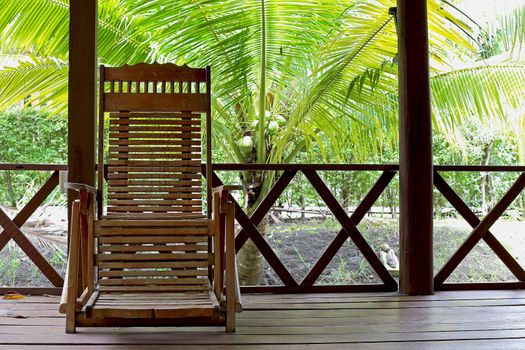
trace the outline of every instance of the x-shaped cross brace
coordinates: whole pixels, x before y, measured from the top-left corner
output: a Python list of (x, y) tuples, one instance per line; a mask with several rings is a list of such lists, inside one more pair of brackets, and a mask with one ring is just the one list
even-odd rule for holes
[[(346, 240), (350, 237), (375, 271), (383, 282), (387, 290), (397, 290), (397, 283), (379, 260), (359, 231), (356, 226), (371, 207), (395, 175), (395, 172), (384, 172), (354, 213), (349, 217), (315, 170), (301, 170), (311, 183), (336, 218), (343, 227), (331, 244), (301, 283), (299, 287), (308, 287), (312, 286)], [(258, 230), (257, 226), (262, 220), (297, 173), (297, 170), (285, 170), (254, 212), (248, 217), (233, 198), (229, 198), (236, 204), (236, 218), (242, 229), (236, 237), (236, 251), (239, 251), (247, 240), (251, 239), (281, 280), (285, 286), (298, 287), (297, 283)], [(214, 186), (222, 184), (221, 180), (214, 174)]]
[(59, 287), (63, 286), (63, 279), (41, 254), (23, 233), (20, 229), (33, 213), (42, 203), (59, 183), (59, 172), (56, 170), (41, 188), (15, 217), (12, 221), (4, 211), (0, 208), (0, 226), (4, 229), (0, 233), (0, 252), (12, 238), (16, 243), (27, 255), (54, 286)]
[(521, 281), (525, 281), (525, 272), (512, 256), (501, 244), (489, 230), (496, 221), (521, 192), (525, 187), (525, 173), (522, 173), (508, 191), (485, 217), (481, 221), (446, 182), (436, 170), (434, 173), (434, 185), (471, 226), (473, 230), (465, 241), (448, 261), (434, 277), (434, 283), (437, 289), (442, 285), (454, 270), (463, 260), (479, 241), (483, 239), (513, 274)]

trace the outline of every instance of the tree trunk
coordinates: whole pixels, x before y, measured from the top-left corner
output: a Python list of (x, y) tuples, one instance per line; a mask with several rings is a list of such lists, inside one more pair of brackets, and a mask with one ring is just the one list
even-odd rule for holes
[[(262, 255), (258, 249), (253, 243), (252, 240), (248, 240), (237, 254), (237, 261), (239, 281), (241, 285), (258, 285), (262, 283), (263, 269), (263, 260)], [(260, 172), (250, 171), (248, 174), (248, 178), (242, 177), (244, 188), (248, 189), (245, 193), (245, 205), (249, 216), (256, 208), (255, 206), (261, 194), (264, 173)], [(266, 235), (268, 224), (268, 217), (266, 216), (258, 226), (259, 231), (263, 237)]]
[(7, 170), (4, 173), (4, 177), (6, 184), (7, 189), (8, 199), (9, 202), (11, 207), (16, 207), (17, 202), (17, 198), (16, 198), (12, 180), (12, 175), (11, 171)]
[[(481, 180), (481, 209), (483, 214), (486, 215), (491, 209), (492, 204), (490, 198), (492, 190), (492, 186), (490, 176), (488, 172), (482, 172), (480, 182)], [(484, 148), (482, 162), (483, 165), (489, 165), (490, 161), (491, 154), (493, 143), (491, 140)]]
[[(258, 249), (253, 243), (252, 240), (248, 240), (244, 245), (237, 255), (238, 272), (239, 280), (241, 285), (260, 285), (263, 277), (263, 259), (262, 255)], [(268, 224), (268, 217), (266, 216), (258, 226), (259, 232), (264, 236), (266, 235)]]

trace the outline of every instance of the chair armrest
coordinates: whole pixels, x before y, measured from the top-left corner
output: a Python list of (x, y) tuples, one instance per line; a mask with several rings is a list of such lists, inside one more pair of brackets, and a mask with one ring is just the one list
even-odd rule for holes
[(93, 187), (86, 184), (67, 182), (64, 185), (65, 188), (68, 189), (74, 190), (80, 192), (80, 191), (84, 191), (95, 194), (97, 193), (97, 190)]

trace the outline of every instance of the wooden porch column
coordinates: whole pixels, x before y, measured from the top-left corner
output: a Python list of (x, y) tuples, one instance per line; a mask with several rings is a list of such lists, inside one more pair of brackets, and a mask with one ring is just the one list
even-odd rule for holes
[[(96, 109), (97, 37), (97, 0), (70, 0), (70, 9), (69, 52), (68, 123), (68, 182), (79, 182), (94, 186), (95, 182), (95, 131)], [(68, 202), (72, 201), (74, 193), (69, 193)]]
[(428, 34), (427, 11), (426, 0), (397, 0), (398, 28), (399, 96), (400, 177), (400, 293), (412, 295), (433, 294), (433, 189), (431, 109), (430, 100)]

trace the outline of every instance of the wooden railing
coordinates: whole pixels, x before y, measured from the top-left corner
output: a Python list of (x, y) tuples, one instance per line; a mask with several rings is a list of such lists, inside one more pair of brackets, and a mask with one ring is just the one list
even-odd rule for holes
[[(396, 291), (398, 287), (397, 283), (378, 258), (359, 230), (358, 225), (390, 183), (400, 169), (396, 165), (358, 164), (347, 165), (307, 164), (213, 164), (213, 185), (221, 185), (222, 181), (216, 172), (223, 171), (273, 171), (278, 174), (277, 179), (268, 193), (251, 215), (246, 214), (232, 196), (231, 200), (236, 204), (236, 219), (241, 229), (236, 236), (236, 251), (238, 252), (248, 240), (252, 241), (275, 272), (283, 284), (276, 286), (243, 286), (243, 292), (266, 292), (281, 293), (381, 291)], [(436, 188), (469, 224), (474, 229), (465, 241), (435, 276), (434, 283), (436, 290), (466, 289), (500, 289), (525, 288), (525, 271), (490, 231), (491, 227), (523, 190), (525, 186), (525, 166), (434, 166), (434, 184)], [(259, 231), (257, 227), (273, 206), (279, 197), (298, 173), (302, 173), (320, 196), (342, 228), (306, 275), (299, 282), (294, 278)], [(52, 172), (51, 176), (41, 188), (12, 220), (0, 209), (0, 226), (4, 229), (0, 233), (0, 250), (4, 248), (10, 239), (14, 240), (56, 288), (16, 288), (22, 291), (37, 293), (47, 293), (58, 292), (63, 283), (62, 278), (24, 235), (20, 228), (58, 184), (59, 171), (67, 169), (65, 165), (0, 164), (0, 170), (31, 170)], [(512, 172), (521, 173), (503, 197), (483, 219), (478, 218), (459, 196), (446, 182), (440, 174), (444, 172)], [(482, 238), (516, 277), (517, 282), (494, 283), (446, 283), (446, 280)], [(381, 280), (381, 284), (349, 285), (319, 285), (315, 284), (339, 250), (348, 239), (352, 240)], [(319, 171), (376, 171), (380, 173), (375, 183), (349, 216), (318, 174)]]
[[(64, 282), (63, 278), (52, 266), (24, 234), (20, 229), (35, 211), (59, 184), (59, 172), (67, 170), (67, 166), (63, 165), (20, 164), (0, 164), (0, 171), (19, 171), (23, 170), (28, 171), (40, 171), (51, 172), (51, 176), (48, 179), (12, 220), (0, 207), (0, 248), (0, 252), (6, 245), (12, 239), (46, 277), (52, 284), (56, 288), (16, 288), (20, 292), (24, 292), (38, 294), (43, 294), (47, 293), (52, 294), (59, 292)], [(7, 288), (0, 288), (1, 292)]]
[[(372, 249), (363, 237), (357, 226), (389, 184), (399, 170), (398, 165), (356, 164), (348, 165), (305, 164), (214, 164), (214, 185), (223, 184), (215, 172), (220, 171), (277, 171), (281, 174), (272, 188), (251, 216), (246, 215), (232, 197), (237, 207), (236, 218), (242, 229), (236, 237), (236, 251), (240, 249), (250, 238), (281, 280), (283, 286), (247, 286), (242, 289), (247, 292), (286, 292), (290, 293), (309, 292), (318, 292), (393, 291), (397, 290), (397, 283), (381, 263)], [(434, 281), (434, 289), (439, 290), (470, 289), (502, 289), (525, 288), (525, 271), (489, 230), (496, 221), (523, 190), (525, 186), (525, 166), (443, 166), (435, 165), (434, 170), (434, 186), (473, 228), (472, 233), (435, 276)], [(295, 280), (257, 229), (259, 224), (298, 172), (302, 172), (320, 196), (337, 221), (341, 224), (342, 228), (304, 278), (300, 281)], [(513, 172), (522, 173), (502, 198), (481, 221), (441, 176), (442, 172)], [(377, 274), (383, 283), (368, 285), (343, 285), (319, 286), (315, 283), (347, 239), (351, 239)], [(518, 282), (474, 283), (445, 283), (446, 280), (482, 238), (516, 278)], [(350, 216), (346, 213), (320, 177), (317, 171), (377, 171), (382, 173)]]
[[(489, 289), (525, 289), (525, 272), (523, 268), (490, 231), (490, 229), (510, 205), (525, 188), (525, 166), (434, 166), (434, 185), (438, 190), (468, 223), (473, 229), (467, 238), (434, 277), (434, 290)], [(492, 209), (483, 219), (478, 218), (465, 202), (461, 198), (446, 182), (440, 174), (444, 172), (512, 172), (521, 173), (517, 178), (514, 183)], [(482, 238), (516, 278), (517, 282), (471, 283), (445, 283), (446, 280), (472, 250)]]

